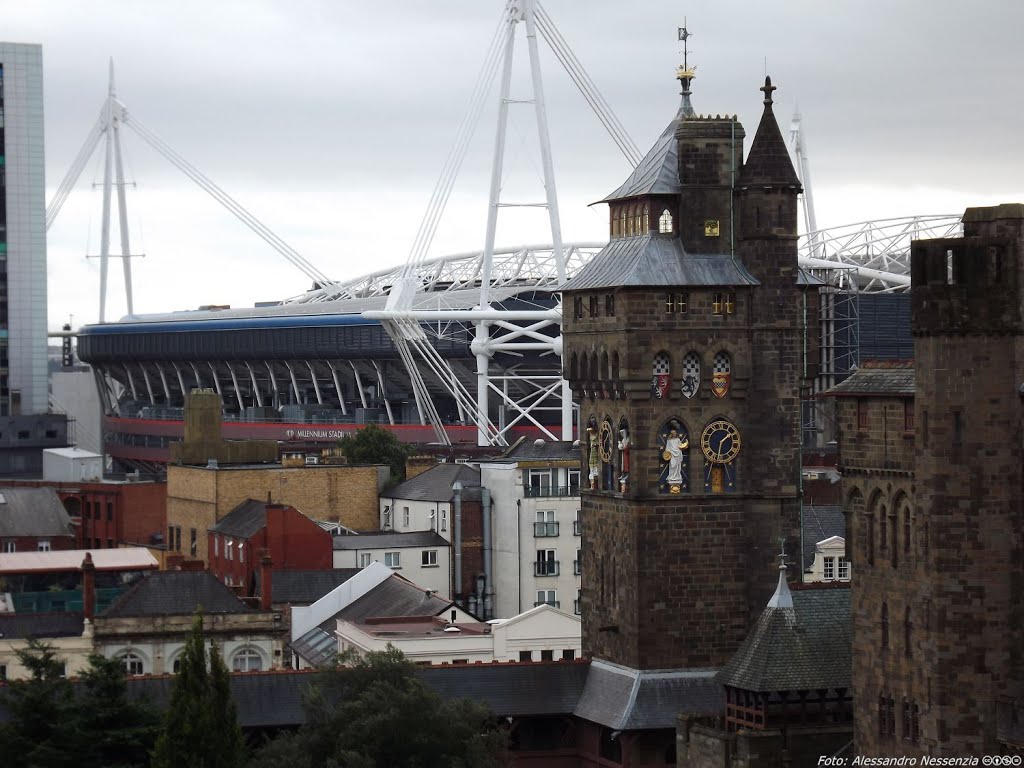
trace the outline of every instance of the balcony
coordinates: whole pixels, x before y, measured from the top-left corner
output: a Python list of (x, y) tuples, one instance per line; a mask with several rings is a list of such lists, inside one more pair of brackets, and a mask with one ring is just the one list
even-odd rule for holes
[(524, 494), (527, 498), (562, 497), (568, 497), (579, 496), (579, 485), (561, 486), (539, 485), (541, 486), (524, 486)]
[(534, 607), (537, 607), (543, 605), (548, 605), (555, 608), (560, 608), (560, 601), (554, 600), (549, 600), (547, 601), (543, 601), (535, 602)]
[(558, 561), (537, 561), (535, 564), (534, 575), (538, 577), (554, 576), (558, 576), (560, 572), (559, 563)]
[(581, 536), (582, 530), (581, 520), (575, 520), (573, 523), (573, 536)]
[(559, 522), (549, 521), (547, 522), (534, 522), (534, 534), (535, 538), (555, 537), (559, 536)]

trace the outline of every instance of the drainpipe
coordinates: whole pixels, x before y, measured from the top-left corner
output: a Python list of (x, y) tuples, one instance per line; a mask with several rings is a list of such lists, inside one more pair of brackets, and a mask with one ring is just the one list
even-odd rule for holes
[(455, 481), (452, 485), (454, 509), (454, 593), (453, 598), (462, 606), (462, 514), (461, 493), (464, 485), (459, 481)]
[(485, 620), (493, 617), (493, 584), (491, 527), (492, 499), (489, 489), (481, 488), (482, 508), (483, 565), (484, 570), (483, 613)]

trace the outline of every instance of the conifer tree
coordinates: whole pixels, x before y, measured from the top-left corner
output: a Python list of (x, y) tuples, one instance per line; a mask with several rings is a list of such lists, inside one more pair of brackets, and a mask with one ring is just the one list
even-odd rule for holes
[(228, 672), (217, 648), (211, 648), (208, 654), (204, 641), (202, 613), (198, 611), (193, 620), (193, 628), (182, 655), (179, 671), (173, 685), (168, 709), (153, 753), (152, 768), (178, 768), (183, 765), (192, 768), (239, 768), (245, 764), (245, 745), (237, 719), (237, 709), (231, 696)]

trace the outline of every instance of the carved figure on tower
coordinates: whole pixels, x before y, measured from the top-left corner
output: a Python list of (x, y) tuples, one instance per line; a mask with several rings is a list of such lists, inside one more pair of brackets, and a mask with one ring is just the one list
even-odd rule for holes
[(666, 483), (670, 494), (677, 494), (681, 492), (683, 483), (683, 451), (689, 448), (688, 438), (680, 433), (681, 426), (674, 421), (669, 424), (669, 429), (662, 442), (662, 467)]
[(619, 433), (619, 440), (617, 444), (620, 458), (620, 469), (619, 482), (620, 492), (626, 493), (628, 489), (630, 438), (628, 428), (620, 428)]
[(598, 486), (598, 480), (600, 473), (600, 460), (598, 438), (598, 432), (596, 424), (591, 424), (587, 428), (588, 464), (588, 476), (591, 490), (597, 490)]

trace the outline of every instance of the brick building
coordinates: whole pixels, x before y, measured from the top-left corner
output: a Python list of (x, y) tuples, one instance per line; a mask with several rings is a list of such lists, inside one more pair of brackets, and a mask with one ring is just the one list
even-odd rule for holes
[[(763, 114), (745, 162), (743, 156), (744, 129), (733, 117), (695, 117), (688, 102), (690, 71), (681, 71), (684, 89), (681, 111), (628, 180), (608, 198), (611, 220), (609, 244), (563, 288), (565, 358), (574, 398), (580, 402), (584, 487), (581, 493), (584, 653), (631, 671), (650, 686), (675, 686), (663, 701), (685, 709), (687, 684), (712, 683), (714, 672), (734, 655), (771, 594), (770, 574), (781, 537), (793, 561), (799, 562), (800, 395), (810, 376), (806, 328), (814, 317), (815, 296), (797, 264), (796, 204), (800, 186), (772, 110), (772, 85), (766, 77)], [(651, 717), (634, 722), (635, 733), (614, 737), (622, 720), (601, 715), (598, 708), (581, 738), (603, 744), (611, 737), (622, 760), (674, 765), (675, 733)], [(611, 682), (601, 694), (610, 701), (617, 697)], [(707, 700), (693, 700), (692, 707), (706, 711)]]
[(1020, 596), (1024, 580), (1022, 482), (1024, 478), (1020, 438), (1024, 365), (1024, 205), (967, 209), (963, 238), (915, 242), (912, 247), (912, 298), (915, 353), (913, 369), (863, 368), (832, 393), (836, 395), (848, 531), (857, 577), (853, 582), (855, 722), (856, 753), (868, 756), (912, 755), (951, 756), (994, 754), (1024, 746), (1010, 731), (1020, 722), (1024, 692), (1024, 604)]
[(332, 567), (332, 534), (291, 506), (248, 499), (208, 530), (207, 552), (210, 572), (229, 586), (237, 588), (240, 595), (253, 596), (260, 588), (259, 574), (263, 556), (269, 557), (274, 570), (309, 570), (328, 569)]
[(76, 535), (72, 521), (57, 495), (50, 489), (0, 487), (0, 552), (9, 553), (75, 549)]

